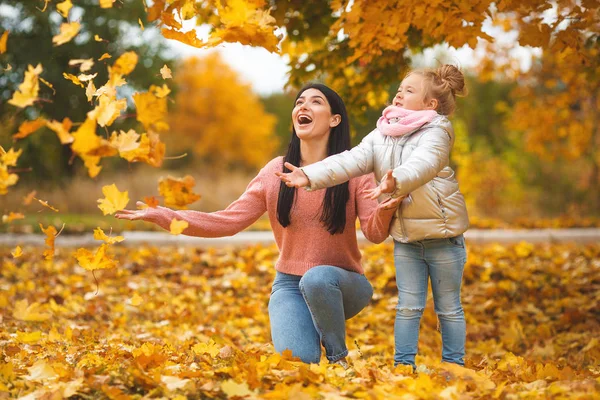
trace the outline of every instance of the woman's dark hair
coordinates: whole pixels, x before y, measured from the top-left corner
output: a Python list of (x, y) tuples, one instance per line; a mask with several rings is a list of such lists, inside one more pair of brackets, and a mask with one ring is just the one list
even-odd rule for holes
[[(344, 102), (337, 93), (323, 84), (312, 83), (303, 87), (298, 93), (296, 100), (307, 90), (312, 88), (320, 91), (326, 98), (330, 106), (332, 115), (339, 114), (341, 118), (341, 122), (331, 130), (327, 146), (328, 156), (343, 152), (350, 149), (350, 133), (348, 117)], [(323, 200), (320, 220), (326, 227), (330, 234), (342, 233), (346, 224), (346, 204), (349, 198), (348, 182), (327, 189)], [(278, 199), (277, 210), (277, 219), (284, 228), (290, 225), (290, 214), (295, 198), (296, 188), (286, 186), (285, 182), (281, 182)], [(292, 128), (292, 135), (284, 161), (299, 167), (301, 161), (300, 146), (300, 140), (297, 135), (294, 128)], [(291, 172), (284, 165), (283, 172)]]

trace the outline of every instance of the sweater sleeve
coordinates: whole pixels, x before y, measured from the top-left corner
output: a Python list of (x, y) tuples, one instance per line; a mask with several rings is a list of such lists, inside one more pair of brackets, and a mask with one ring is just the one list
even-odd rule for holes
[(308, 190), (316, 190), (334, 186), (346, 182), (352, 178), (361, 176), (369, 173), (373, 171), (373, 137), (378, 131), (374, 130), (361, 141), (358, 145), (351, 149), (335, 155), (330, 156), (321, 161), (301, 168), (308, 178), (311, 185), (305, 188)]
[(376, 200), (369, 200), (362, 191), (375, 188), (375, 183), (373, 175), (369, 174), (361, 178), (357, 187), (355, 197), (357, 214), (360, 222), (360, 226), (363, 233), (368, 240), (374, 243), (381, 243), (388, 237), (390, 224), (394, 216), (396, 209), (385, 210)]
[(403, 164), (393, 170), (393, 175), (396, 180), (396, 189), (394, 192), (394, 197), (406, 195), (430, 181), (446, 166), (449, 164), (449, 157), (452, 140), (450, 136), (446, 130), (439, 126), (434, 126), (426, 131), (420, 139), (418, 145)]
[(186, 221), (189, 225), (182, 233), (189, 236), (208, 237), (206, 238), (231, 236), (241, 231), (256, 221), (266, 210), (266, 194), (264, 182), (266, 175), (265, 166), (249, 184), (244, 193), (224, 210), (208, 213), (190, 210), (181, 210), (177, 211), (163, 207), (152, 209), (151, 221), (168, 230), (173, 219)]

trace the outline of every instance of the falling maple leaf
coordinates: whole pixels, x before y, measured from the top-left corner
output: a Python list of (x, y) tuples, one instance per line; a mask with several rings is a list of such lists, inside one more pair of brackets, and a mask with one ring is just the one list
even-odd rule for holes
[(57, 10), (64, 18), (68, 18), (68, 15), (70, 10), (73, 6), (71, 0), (66, 0), (56, 5)]
[(77, 260), (79, 265), (85, 269), (91, 271), (99, 269), (108, 269), (113, 268), (117, 266), (117, 262), (109, 257), (106, 253), (106, 251), (109, 245), (105, 243), (98, 248), (94, 254), (90, 250), (83, 248), (79, 248), (74, 254)]
[(68, 80), (79, 86), (84, 87), (84, 84), (80, 81), (78, 77), (72, 74), (64, 73), (63, 71), (63, 77)]
[(165, 64), (160, 70), (161, 75), (163, 79), (171, 79), (172, 77), (172, 73), (168, 66)]
[(20, 125), (17, 133), (12, 136), (13, 140), (16, 140), (24, 138), (30, 135), (46, 124), (46, 120), (42, 117), (36, 119), (31, 121), (25, 121)]
[(94, 230), (94, 234), (93, 236), (95, 240), (101, 240), (108, 244), (112, 244), (116, 243), (121, 242), (125, 239), (123, 236), (119, 236), (111, 237), (107, 236), (102, 229), (98, 227)]
[(62, 23), (60, 27), (60, 33), (52, 38), (52, 42), (53, 42), (55, 46), (59, 46), (68, 42), (74, 38), (79, 32), (81, 25), (77, 22), (72, 22), (68, 23)]
[(55, 212), (59, 212), (59, 210), (52, 206), (47, 203), (49, 202), (35, 198), (33, 199), (37, 200), (41, 205), (50, 209)]
[(178, 235), (182, 233), (189, 225), (190, 224), (186, 221), (178, 220), (177, 219), (173, 219), (170, 224), (170, 233), (174, 235)]
[(111, 55), (107, 53), (103, 53), (101, 57), (97, 60), (99, 61), (103, 61), (102, 60), (113, 58), (112, 57)]
[(42, 253), (46, 260), (50, 260), (54, 257), (55, 247), (55, 240), (58, 233), (55, 227), (51, 225), (47, 226), (49, 227), (45, 229), (41, 223), (39, 225), (41, 230), (46, 236), (45, 243), (49, 248)]
[(26, 205), (30, 205), (38, 191), (34, 190), (29, 193), (23, 198), (23, 204)]
[(90, 70), (93, 66), (94, 65), (94, 61), (93, 57), (88, 59), (75, 59), (69, 60), (68, 66), (75, 66), (79, 65), (80, 72), (86, 72)]
[(147, 92), (143, 93), (137, 93), (132, 96), (136, 106), (137, 112), (136, 119), (142, 123), (147, 130), (164, 131), (169, 129), (169, 125), (166, 121), (167, 117), (167, 99), (157, 97), (153, 92)]
[(171, 91), (167, 85), (165, 84), (164, 83), (162, 87), (160, 87), (153, 85), (150, 86), (149, 91), (152, 92), (155, 96), (159, 98), (163, 98), (167, 96)]
[(7, 50), (7, 40), (9, 33), (9, 32), (7, 29), (0, 37), (0, 54), (2, 54), (6, 52)]
[(104, 215), (112, 214), (125, 208), (129, 202), (128, 191), (120, 192), (114, 183), (110, 185), (103, 186), (102, 191), (105, 197), (104, 199), (99, 199), (98, 201), (99, 205), (98, 206), (102, 211)]
[(96, 34), (95, 36), (94, 34), (94, 40), (98, 42), (99, 42), (106, 41), (100, 37), (100, 36)]
[(118, 74), (123, 75), (127, 75), (131, 73), (135, 68), (137, 64), (139, 58), (137, 54), (133, 51), (129, 51), (124, 53), (116, 60), (111, 69), (112, 72)]
[(147, 197), (149, 196), (147, 196), (143, 198), (143, 201), (147, 207), (154, 208), (155, 208), (159, 205), (159, 201), (153, 196)]
[(164, 199), (164, 203), (166, 207), (184, 208), (188, 205), (200, 199), (201, 196), (193, 192), (193, 188), (195, 185), (195, 180), (191, 175), (187, 175), (182, 178), (175, 178), (170, 176), (159, 180), (158, 189), (160, 194)]
[(10, 212), (8, 215), (3, 215), (2, 218), (2, 222), (5, 223), (11, 223), (12, 221), (25, 218), (25, 216), (21, 213)]
[(71, 120), (67, 117), (61, 122), (54, 120), (46, 121), (46, 126), (50, 129), (55, 132), (58, 137), (61, 144), (69, 144), (74, 141), (74, 137), (70, 134), (70, 130), (73, 125)]
[(99, 97), (99, 103), (92, 111), (88, 112), (88, 118), (96, 120), (99, 126), (103, 127), (112, 125), (112, 124), (121, 113), (123, 111), (127, 109), (127, 99), (114, 100), (107, 96), (103, 95)]
[(99, 0), (100, 6), (102, 8), (112, 8), (113, 4), (116, 0)]
[(35, 68), (28, 64), (28, 69), (25, 73), (25, 77), (23, 83), (20, 84), (18, 90), (14, 93), (12, 98), (7, 103), (23, 108), (33, 104), (37, 99), (39, 88), (39, 76), (43, 70), (42, 65), (38, 64)]
[(23, 255), (22, 250), (23, 249), (19, 246), (16, 246), (14, 250), (11, 253), (13, 257), (14, 258), (18, 258), (22, 256)]

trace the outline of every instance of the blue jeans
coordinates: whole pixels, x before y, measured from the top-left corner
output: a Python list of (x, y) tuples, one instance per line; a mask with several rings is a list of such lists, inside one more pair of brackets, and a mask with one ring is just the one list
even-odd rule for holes
[(460, 299), (460, 293), (463, 271), (466, 260), (465, 242), (463, 235), (451, 238), (422, 240), (410, 243), (395, 242), (394, 253), (397, 286), (399, 291), (399, 296), (394, 329), (395, 333), (395, 346), (394, 365), (402, 364), (411, 365), (416, 368), (415, 360), (418, 342), (420, 321), (426, 304), (429, 277), (431, 282), (435, 311), (439, 319), (442, 337), (442, 361), (464, 365), (466, 330), (465, 318)]
[(345, 339), (345, 321), (356, 315), (369, 303), (373, 293), (372, 287), (364, 275), (333, 266), (316, 266), (307, 271), (303, 276), (291, 275), (277, 271), (273, 285), (268, 307), (271, 326), (271, 334), (275, 349), (278, 353), (290, 348), (293, 355), (308, 363), (319, 363), (321, 356), (321, 342), (325, 348), (327, 358), (331, 363), (343, 358), (348, 354)]

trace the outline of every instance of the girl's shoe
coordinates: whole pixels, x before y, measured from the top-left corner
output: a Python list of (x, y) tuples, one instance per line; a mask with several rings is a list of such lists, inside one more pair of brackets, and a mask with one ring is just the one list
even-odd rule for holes
[(350, 368), (350, 367), (345, 357), (341, 359), (336, 361), (331, 364), (336, 364), (341, 366), (346, 370)]

